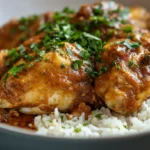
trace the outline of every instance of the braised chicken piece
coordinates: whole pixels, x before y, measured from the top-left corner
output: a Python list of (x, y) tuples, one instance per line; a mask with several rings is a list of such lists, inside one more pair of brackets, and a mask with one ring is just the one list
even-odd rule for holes
[(7, 50), (1, 50), (0, 53), (0, 78), (1, 78), (3, 74), (4, 76), (5, 71), (8, 69), (6, 64), (6, 60), (5, 57), (7, 56), (8, 52)]
[(131, 7), (130, 22), (130, 23), (134, 25), (135, 26), (137, 26), (142, 29), (146, 29), (150, 30), (150, 13), (145, 9), (141, 7), (133, 7), (132, 9)]
[(46, 13), (40, 16), (34, 15), (27, 18), (23, 17), (20, 20), (14, 19), (9, 22), (2, 27), (0, 29), (0, 49), (10, 49), (18, 46), (22, 43), (27, 39), (35, 35), (40, 27), (40, 25), (41, 25), (47, 22), (51, 22), (52, 20), (53, 13), (49, 12), (50, 13)]
[[(45, 51), (45, 47), (41, 46), (40, 50), (36, 52), (38, 45), (43, 40), (40, 35), (35, 37), (25, 42), (24, 46), (19, 47), (20, 51), (24, 52), (28, 51), (28, 55), (23, 55), (29, 58), (27, 59), (21, 57), (17, 62), (13, 64), (12, 68), (6, 72), (1, 81), (0, 88), (0, 108), (18, 108), (22, 112), (28, 114), (37, 114), (48, 113), (52, 111), (57, 107), (61, 111), (65, 112), (70, 110), (75, 107), (82, 102), (86, 102), (90, 104), (94, 104), (95, 98), (90, 78), (88, 74), (84, 71), (87, 66), (84, 62), (80, 65), (81, 59), (79, 55), (80, 51), (77, 47), (75, 43), (70, 44), (66, 42), (62, 47), (58, 48), (54, 48), (47, 52)], [(41, 57), (35, 59), (34, 57), (31, 62), (31, 59), (35, 53)], [(76, 70), (78, 66), (79, 64), (80, 68)]]
[[(141, 7), (137, 7), (129, 8), (114, 2), (115, 1), (101, 1), (103, 2), (93, 4), (91, 5), (83, 5), (80, 9), (78, 13), (72, 18), (71, 22), (77, 24), (77, 26), (83, 30), (87, 31), (87, 30), (102, 38), (102, 39), (106, 41), (113, 37), (117, 38), (124, 37), (124, 33), (123, 33), (119, 31), (123, 31), (125, 26), (128, 25), (133, 26), (133, 28), (137, 31), (142, 33), (146, 31), (144, 30), (149, 30), (150, 26), (150, 13), (145, 9)], [(126, 32), (130, 31), (125, 29), (127, 31)]]
[(149, 35), (145, 36), (147, 35), (142, 36), (138, 34), (136, 34), (136, 36), (132, 39), (123, 39), (113, 40), (107, 43), (104, 47), (104, 51), (101, 55), (102, 63), (97, 63), (97, 65), (96, 66), (101, 75), (95, 80), (95, 89), (98, 96), (102, 98), (107, 106), (111, 109), (118, 113), (125, 114), (130, 113), (136, 111), (143, 101), (150, 97), (150, 39)]

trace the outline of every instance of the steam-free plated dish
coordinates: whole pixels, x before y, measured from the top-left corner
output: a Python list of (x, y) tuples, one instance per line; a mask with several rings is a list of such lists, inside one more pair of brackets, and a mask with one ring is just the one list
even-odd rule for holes
[(150, 100), (147, 99), (150, 97), (150, 36), (149, 32), (150, 26), (150, 15), (148, 11), (140, 7), (129, 8), (112, 1), (103, 1), (95, 4), (83, 5), (77, 12), (67, 7), (60, 12), (50, 12), (40, 15), (34, 15), (27, 18), (23, 17), (18, 20), (12, 20), (4, 26), (0, 28), (0, 74), (1, 78), (0, 87), (0, 122), (7, 123), (12, 125), (35, 130), (39, 134), (66, 136), (98, 136), (118, 134), (124, 134), (142, 131), (148, 129), (150, 124)]

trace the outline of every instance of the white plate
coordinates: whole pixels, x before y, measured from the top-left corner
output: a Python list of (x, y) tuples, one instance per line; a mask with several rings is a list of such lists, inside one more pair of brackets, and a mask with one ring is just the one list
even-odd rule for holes
[[(9, 150), (7, 149), (14, 150), (42, 150), (40, 149), (47, 150), (60, 150), (58, 149), (65, 150), (75, 150), (79, 148), (79, 149), (93, 150), (97, 149), (98, 150), (127, 150), (125, 149), (132, 150), (142, 150), (144, 147), (144, 150), (149, 150), (150, 148), (147, 149), (147, 146), (149, 146), (150, 133), (145, 134), (145, 133), (140, 134), (133, 136), (119, 137), (112, 138), (102, 139), (104, 138), (96, 139), (87, 139), (83, 140), (79, 139), (78, 140), (72, 139), (55, 138), (49, 137), (50, 138), (43, 137), (33, 136), (32, 132), (7, 125), (3, 124), (0, 124), (0, 150), (4, 150), (2, 149)], [(6, 22), (10, 19), (37, 13), (41, 13), (52, 10), (60, 10), (65, 6), (69, 6), (76, 9), (83, 3), (92, 3), (97, 1), (99, 0), (0, 0), (0, 25), (4, 24)], [(135, 5), (143, 6), (149, 9), (150, 9), (149, 0), (117, 0), (121, 3), (123, 3), (127, 5)]]

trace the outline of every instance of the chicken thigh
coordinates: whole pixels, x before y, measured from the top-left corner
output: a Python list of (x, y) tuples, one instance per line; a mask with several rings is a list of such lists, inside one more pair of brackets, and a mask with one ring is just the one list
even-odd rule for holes
[[(144, 35), (144, 37), (139, 35), (136, 35), (132, 40), (127, 39), (123, 39), (113, 40), (107, 43), (104, 47), (104, 51), (101, 55), (102, 62), (96, 65), (97, 69), (100, 73), (99, 77), (95, 79), (95, 88), (97, 95), (103, 99), (105, 103), (108, 107), (116, 112), (123, 114), (131, 113), (132, 112), (136, 111), (143, 101), (150, 97), (150, 40), (149, 35)], [(103, 71), (104, 69), (105, 67), (105, 71)]]

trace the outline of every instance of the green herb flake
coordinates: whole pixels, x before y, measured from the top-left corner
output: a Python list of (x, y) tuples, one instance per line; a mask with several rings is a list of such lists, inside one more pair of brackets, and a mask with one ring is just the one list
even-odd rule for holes
[(99, 76), (99, 73), (98, 72), (88, 68), (86, 68), (85, 71), (86, 72), (88, 73), (90, 77), (95, 78)]
[(17, 50), (17, 49), (14, 48), (9, 51), (8, 52), (8, 59), (10, 57), (13, 62), (17, 60), (20, 56)]
[(82, 124), (84, 125), (82, 126), (88, 126), (90, 124), (86, 122)]
[(117, 60), (116, 59), (113, 63), (114, 66), (115, 64), (116, 69), (119, 70), (120, 69), (120, 65), (119, 65)]
[(8, 73), (5, 73), (3, 79), (5, 83), (9, 75)]
[(90, 56), (90, 53), (88, 51), (84, 50), (85, 51), (81, 51), (79, 55), (84, 59), (82, 60), (89, 60)]
[(19, 46), (20, 54), (22, 56), (24, 56), (25, 49), (26, 48), (22, 45)]
[(75, 12), (76, 11), (68, 7), (65, 7), (63, 10), (64, 13), (69, 14), (74, 14)]
[(99, 113), (95, 115), (96, 118), (101, 119), (102, 119), (102, 114)]
[(104, 66), (102, 66), (100, 70), (99, 75), (103, 74), (104, 73), (108, 70), (108, 68)]
[(101, 32), (98, 30), (97, 29), (94, 33), (95, 36), (100, 38), (101, 36)]
[(84, 63), (80, 60), (76, 60), (74, 61), (73, 61), (72, 65), (71, 65), (74, 70), (77, 71), (82, 65)]
[(43, 57), (46, 52), (44, 51), (46, 50), (42, 50), (42, 52), (41, 50), (39, 54), (41, 58), (42, 57)]
[(73, 56), (73, 51), (67, 47), (66, 48), (66, 49), (69, 55), (72, 56)]
[(138, 66), (139, 65), (135, 64), (131, 59), (128, 64), (129, 67), (133, 67), (134, 66), (136, 68), (138, 68)]
[(32, 48), (34, 52), (37, 53), (39, 52), (39, 44), (35, 43), (32, 43), (30, 46), (31, 50)]
[(99, 41), (101, 41), (101, 39), (95, 36), (85, 32), (83, 32), (84, 37), (85, 37)]
[(24, 17), (21, 17), (19, 21), (21, 23), (27, 24), (28, 22), (28, 18)]
[(93, 10), (95, 16), (96, 15), (102, 15), (103, 13), (102, 5), (101, 4), (96, 6), (95, 6)]
[(124, 43), (125, 46), (130, 49), (137, 48), (139, 48), (141, 44), (140, 42), (136, 42), (130, 43), (129, 41), (125, 40)]
[(81, 132), (81, 128), (76, 128), (75, 127), (74, 132), (78, 133)]
[(134, 30), (132, 30), (132, 26), (127, 26), (123, 28), (123, 31), (126, 33), (130, 33)]
[(26, 65), (24, 64), (20, 64), (20, 65), (12, 67), (8, 72), (10, 74), (11, 74), (16, 77), (18, 73), (19, 73), (26, 68)]
[(63, 120), (64, 122), (64, 116), (61, 115), (60, 117), (62, 122)]

